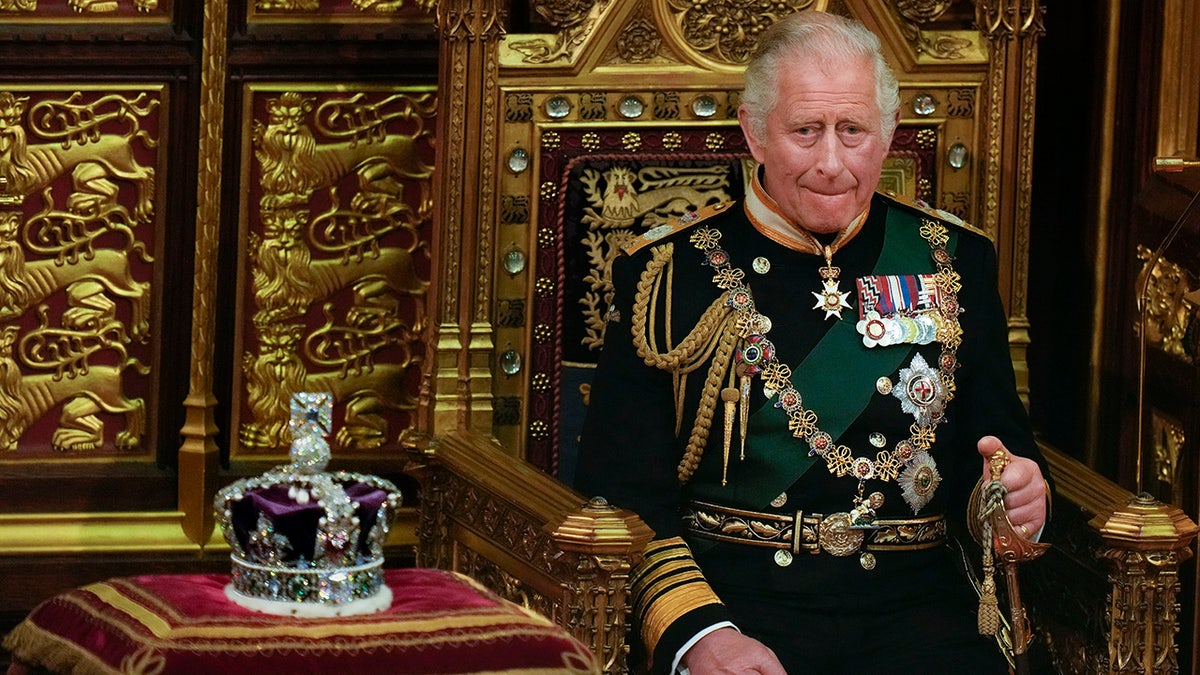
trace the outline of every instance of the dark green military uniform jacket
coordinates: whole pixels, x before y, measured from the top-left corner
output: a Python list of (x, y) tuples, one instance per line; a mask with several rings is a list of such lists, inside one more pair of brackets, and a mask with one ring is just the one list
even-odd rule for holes
[[(842, 320), (827, 319), (814, 293), (822, 290), (823, 257), (789, 248), (754, 226), (741, 201), (705, 211), (699, 222), (677, 227), (614, 261), (615, 296), (583, 431), (577, 488), (639, 513), (656, 534), (635, 586), (637, 618), (657, 669), (667, 668), (680, 646), (702, 628), (730, 618), (713, 590), (726, 583), (756, 584), (780, 593), (831, 594), (844, 604), (868, 606), (909, 602), (926, 592), (924, 584), (959, 574), (947, 547), (879, 554), (874, 569), (864, 569), (857, 556), (800, 555), (782, 567), (769, 549), (697, 539), (685, 533), (680, 508), (691, 499), (759, 512), (793, 514), (798, 510), (827, 514), (849, 511), (859, 482), (853, 476), (835, 476), (821, 456), (811, 456), (809, 443), (791, 434), (788, 415), (765, 395), (760, 376), (752, 380), (745, 458), (741, 458), (741, 402), (735, 404), (730, 457), (725, 458), (725, 404), (719, 400), (699, 426), (709, 429), (695, 472), (681, 482), (679, 467), (713, 384), (708, 369), (720, 346), (693, 356), (691, 366), (662, 357), (680, 348), (697, 325), (735, 312), (712, 307), (724, 292), (713, 280), (720, 269), (694, 241), (699, 230), (720, 232), (717, 248), (728, 255), (728, 269), (740, 269), (758, 312), (770, 319), (768, 337), (777, 361), (794, 369), (793, 386), (820, 421), (846, 427), (834, 436), (856, 456), (873, 457), (911, 436), (915, 417), (900, 398), (876, 385), (881, 377), (900, 387), (919, 357), (936, 370), (944, 353), (941, 342), (867, 347), (854, 327), (860, 316), (855, 280), (871, 276), (930, 274), (939, 270), (919, 229), (933, 222), (949, 231), (947, 250), (962, 287), (957, 292), (961, 342), (953, 352), (953, 394), (942, 410), (930, 451), (941, 483), (915, 514), (897, 481), (865, 480), (865, 492), (883, 495), (877, 518), (899, 518), (943, 514), (952, 523), (965, 521), (967, 496), (982, 473), (975, 442), (986, 434), (999, 437), (1012, 452), (1042, 462), (1014, 384), (1005, 315), (997, 289), (996, 253), (987, 237), (926, 210), (877, 194), (859, 231), (833, 254), (841, 291), (849, 293)], [(737, 371), (720, 376), (718, 389), (738, 388)], [(653, 365), (637, 353), (639, 345), (660, 355)], [(822, 344), (829, 331), (843, 332)]]

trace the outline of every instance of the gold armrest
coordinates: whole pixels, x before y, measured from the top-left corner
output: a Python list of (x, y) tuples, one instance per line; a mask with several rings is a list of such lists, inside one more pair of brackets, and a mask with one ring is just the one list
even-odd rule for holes
[(602, 498), (589, 500), (528, 463), (505, 452), (497, 443), (474, 432), (457, 431), (435, 438), (410, 435), (402, 439), (409, 456), (405, 471), (420, 481), (417, 564), (423, 566), (454, 570), (472, 576), (503, 596), (546, 615), (591, 648), (607, 672), (626, 672), (628, 572), (638, 563), (653, 533), (635, 513), (610, 506)]

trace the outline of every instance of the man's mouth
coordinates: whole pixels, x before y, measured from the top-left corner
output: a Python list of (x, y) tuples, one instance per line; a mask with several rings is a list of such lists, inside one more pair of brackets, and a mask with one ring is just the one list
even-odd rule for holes
[(822, 183), (817, 185), (805, 184), (801, 184), (800, 188), (815, 195), (823, 197), (837, 197), (852, 194), (855, 190), (855, 185), (846, 185)]

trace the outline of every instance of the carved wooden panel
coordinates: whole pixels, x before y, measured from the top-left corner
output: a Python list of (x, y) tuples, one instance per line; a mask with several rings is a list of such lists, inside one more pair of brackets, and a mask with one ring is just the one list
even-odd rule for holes
[(424, 348), (422, 338), (426, 317), (424, 297), (428, 285), (431, 224), (432, 121), (437, 106), (432, 90), (345, 84), (325, 87), (313, 85), (248, 85), (244, 93), (243, 194), (241, 240), (246, 243), (240, 264), (237, 354), (242, 355), (236, 376), (238, 399), (234, 420), (238, 441), (233, 456), (285, 453), (289, 444), (287, 400), (296, 391), (333, 391), (335, 398), (335, 447), (349, 451), (394, 447), (397, 434), (411, 424)]
[(0, 397), (0, 461), (55, 462), (120, 458), (154, 462), (148, 426), (154, 421), (155, 401), (148, 399), (154, 380), (156, 326), (153, 299), (157, 289), (158, 243), (163, 235), (158, 182), (166, 172), (163, 148), (165, 90), (157, 85), (97, 87), (81, 83), (73, 87), (0, 87), (0, 248), (3, 252), (3, 276), (0, 280), (0, 357), (3, 373)]
[[(431, 201), (437, 53), (428, 2), (320, 1), (312, 12), (265, 1), (282, 20), (249, 21), (258, 5), (244, 0), (0, 0), (0, 432), (0, 633), (53, 592), (115, 574), (229, 570), (219, 537), (213, 540), (212, 495), (220, 485), (278, 459), (286, 444), (269, 403), (294, 384), (338, 393), (341, 467), (398, 474), (397, 437), (411, 422), (424, 354), (425, 292), (430, 275)], [(412, 525), (402, 521), (392, 532), (411, 543)]]
[[(1147, 269), (1154, 252), (1139, 243), (1135, 249), (1137, 259), (1143, 263), (1138, 276), (1137, 287), (1146, 289), (1146, 337), (1148, 345), (1178, 359), (1185, 364), (1195, 364), (1200, 357), (1200, 283), (1194, 273), (1165, 256), (1159, 259), (1153, 270)], [(1140, 328), (1135, 325), (1135, 332)]]
[[(1162, 248), (1166, 236), (1200, 187), (1200, 173), (1195, 168), (1178, 174), (1157, 174), (1148, 180), (1130, 224), (1130, 237), (1124, 258), (1116, 267), (1123, 268), (1126, 281), (1120, 296), (1125, 302), (1116, 310), (1121, 331), (1107, 347), (1121, 357), (1121, 370), (1125, 379), (1121, 387), (1104, 391), (1103, 404), (1120, 412), (1112, 424), (1113, 436), (1125, 441), (1117, 450), (1126, 479), (1164, 502), (1176, 504), (1195, 520), (1200, 512), (1200, 466), (1195, 449), (1196, 438), (1200, 438), (1200, 418), (1195, 414), (1200, 405), (1200, 277), (1200, 213), (1194, 212), (1168, 246)], [(1200, 567), (1194, 557), (1182, 563), (1178, 577), (1170, 581), (1180, 585), (1180, 609), (1166, 612), (1180, 624), (1179, 644), (1183, 670), (1200, 666), (1195, 650), (1200, 614)], [(1136, 301), (1144, 291), (1145, 331), (1141, 333)], [(1138, 370), (1142, 337), (1147, 342), (1143, 384)], [(1162, 256), (1151, 271), (1147, 266), (1155, 250)]]
[(624, 638), (629, 628), (628, 576), (652, 532), (634, 515), (613, 509), (602, 500), (584, 502), (584, 498), (504, 453), (488, 439), (460, 431), (438, 439), (428, 439), (414, 433), (407, 470), (420, 478), (423, 489), (418, 534), (420, 541), (418, 564), (468, 573), (514, 602), (539, 611), (589, 646), (602, 662), (606, 673), (625, 673), (628, 647)]

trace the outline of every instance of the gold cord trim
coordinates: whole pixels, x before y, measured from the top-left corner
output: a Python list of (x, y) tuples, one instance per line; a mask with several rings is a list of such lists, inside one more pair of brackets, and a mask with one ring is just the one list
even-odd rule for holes
[(673, 276), (671, 263), (674, 250), (672, 242), (653, 249), (651, 259), (639, 278), (633, 303), (632, 338), (636, 353), (647, 365), (673, 373), (676, 410), (676, 435), (682, 430), (683, 412), (687, 375), (711, 360), (685, 453), (678, 467), (678, 476), (681, 483), (687, 483), (697, 468), (708, 440), (714, 411), (723, 380), (728, 373), (738, 335), (735, 329), (735, 313), (726, 303), (728, 292), (722, 294), (705, 311), (695, 326), (683, 340), (663, 353), (658, 350), (656, 321), (659, 295), (666, 289), (666, 345), (671, 343), (670, 311)]
[(721, 325), (722, 333), (720, 343), (705, 382), (695, 420), (684, 455), (678, 467), (678, 476), (680, 484), (685, 484), (697, 470), (709, 437), (713, 415), (724, 375), (728, 370), (734, 351), (738, 336), (733, 329), (733, 317), (728, 315)]

